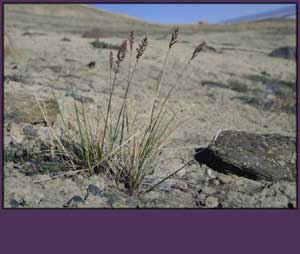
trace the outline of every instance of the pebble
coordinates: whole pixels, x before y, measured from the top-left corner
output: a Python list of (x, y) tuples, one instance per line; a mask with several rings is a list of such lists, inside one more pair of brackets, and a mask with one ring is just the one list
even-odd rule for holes
[(214, 179), (213, 182), (217, 187), (220, 183), (221, 182), (217, 179)]
[(10, 199), (9, 203), (12, 208), (16, 208), (23, 207), (27, 204), (25, 200), (21, 199), (23, 200), (18, 201), (15, 199)]
[(104, 193), (104, 190), (101, 189), (97, 186), (93, 184), (89, 184), (88, 187), (88, 193), (93, 195), (96, 196), (102, 197)]
[(227, 184), (231, 182), (232, 180), (233, 179), (229, 176), (224, 174), (219, 174), (218, 177), (219, 181), (224, 184)]
[(65, 207), (71, 207), (73, 208), (78, 207), (78, 204), (83, 203), (84, 203), (84, 200), (79, 196), (73, 196), (69, 201), (68, 200), (64, 206)]
[(197, 200), (198, 200), (201, 205), (204, 205), (205, 204), (206, 196), (204, 193), (200, 193), (198, 196)]
[(214, 173), (213, 170), (209, 168), (208, 168), (206, 172), (207, 175), (209, 179), (215, 179), (216, 177), (215, 171)]
[(208, 208), (217, 208), (219, 204), (218, 199), (214, 197), (210, 196), (206, 198), (205, 202), (205, 206)]
[(13, 142), (17, 144), (22, 144), (24, 140), (24, 136), (22, 128), (18, 125), (14, 123), (12, 123), (11, 126), (10, 131), (10, 135), (11, 137)]
[(207, 186), (206, 186), (202, 189), (203, 193), (205, 193), (207, 195), (211, 195), (217, 192), (216, 191), (214, 188)]
[(36, 129), (30, 124), (26, 124), (23, 129), (23, 132), (26, 136), (31, 137), (36, 137), (37, 133)]
[(9, 203), (12, 208), (16, 208), (20, 206), (20, 204), (17, 200), (13, 199), (10, 199)]

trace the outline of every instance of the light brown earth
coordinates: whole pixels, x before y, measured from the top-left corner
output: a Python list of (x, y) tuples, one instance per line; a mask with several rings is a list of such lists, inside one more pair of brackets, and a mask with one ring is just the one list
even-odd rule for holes
[[(245, 24), (223, 25), (179, 25), (180, 33), (179, 41), (171, 52), (163, 82), (164, 93), (177, 81), (179, 87), (169, 103), (169, 109), (178, 113), (176, 122), (185, 121), (176, 131), (164, 151), (161, 165), (157, 170), (156, 175), (163, 175), (179, 167), (191, 158), (195, 148), (207, 145), (218, 131), (224, 129), (241, 130), (256, 133), (275, 133), (294, 137), (296, 133), (296, 120), (294, 111), (295, 99), (296, 61), (272, 57), (268, 55), (273, 49), (284, 46), (296, 46), (295, 20), (271, 20)], [(50, 94), (54, 91), (64, 114), (69, 115), (72, 122), (73, 100), (69, 95), (73, 91), (87, 100), (86, 105), (92, 120), (97, 110), (97, 105), (104, 108), (108, 100), (109, 78), (108, 57), (110, 49), (95, 49), (89, 44), (95, 39), (82, 37), (82, 33), (98, 27), (106, 37), (99, 40), (118, 45), (132, 29), (137, 33), (136, 40), (140, 41), (144, 36), (148, 36), (149, 45), (138, 67), (130, 94), (133, 102), (137, 104), (141, 113), (145, 112), (148, 104), (154, 94), (154, 85), (165, 55), (173, 26), (151, 24), (124, 15), (108, 13), (85, 5), (20, 5), (6, 4), (4, 10), (4, 30), (10, 37), (18, 56), (10, 55), (6, 56), (4, 73), (6, 77), (19, 77), (19, 79), (5, 78), (4, 91), (22, 90), (42, 96)], [(26, 186), (27, 196), (40, 191), (40, 186), (30, 186), (30, 177), (15, 172), (18, 182), (11, 177), (13, 166), (6, 162), (5, 195), (7, 207), (13, 193), (18, 193), (19, 186)], [(197, 45), (204, 40), (210, 48), (199, 54), (181, 80), (177, 80), (177, 76)], [(63, 203), (75, 195), (83, 195), (79, 190), (65, 196), (43, 202), (27, 201), (28, 206), (50, 207), (61, 207)], [(272, 83), (285, 82), (291, 86), (288, 95), (276, 94), (264, 84), (264, 80), (268, 80)], [(195, 207), (195, 201), (183, 191), (184, 201), (170, 203), (170, 207)], [(127, 66), (121, 73), (117, 85), (117, 95), (121, 96), (125, 88), (125, 84), (121, 79), (127, 74)], [(263, 98), (272, 106), (258, 107), (240, 98), (257, 100), (258, 105)], [(180, 181), (186, 184), (180, 177), (192, 171), (204, 170), (195, 165), (179, 174)], [(58, 181), (64, 186), (63, 180), (56, 180), (50, 183), (55, 190)], [(105, 204), (91, 201), (90, 206), (101, 207)], [(158, 202), (148, 205), (156, 207), (169, 206)], [(95, 68), (86, 67), (92, 61), (96, 62)], [(68, 179), (70, 186), (76, 186), (73, 180)], [(114, 108), (121, 99), (114, 101)], [(34, 179), (45, 176), (34, 175)], [(66, 37), (70, 41), (61, 41)]]

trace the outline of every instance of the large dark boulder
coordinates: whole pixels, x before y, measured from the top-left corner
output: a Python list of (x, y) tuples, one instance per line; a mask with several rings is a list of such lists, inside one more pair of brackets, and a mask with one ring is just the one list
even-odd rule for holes
[(228, 174), (234, 174), (256, 180), (278, 181), (283, 180), (292, 181), (296, 181), (296, 143), (294, 138), (273, 134), (256, 134), (239, 131), (226, 130), (218, 133), (210, 145), (206, 148), (201, 148), (196, 150), (195, 159), (201, 164), (205, 164), (209, 167), (217, 171)]
[(281, 47), (279, 48), (278, 48), (274, 50), (270, 53), (270, 56), (275, 57), (283, 58), (288, 59), (296, 59), (296, 48), (294, 47)]

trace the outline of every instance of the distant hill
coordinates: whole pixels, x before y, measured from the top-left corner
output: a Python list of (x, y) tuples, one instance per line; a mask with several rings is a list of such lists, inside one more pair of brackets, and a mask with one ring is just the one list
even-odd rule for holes
[(280, 9), (272, 11), (265, 12), (253, 15), (244, 16), (228, 20), (221, 22), (222, 23), (233, 23), (248, 22), (264, 20), (283, 18), (296, 18), (296, 6), (292, 6), (290, 7), (280, 8)]
[(119, 32), (126, 31), (130, 29), (137, 31), (144, 31), (156, 29), (162, 29), (167, 27), (158, 24), (154, 24), (132, 17), (123, 14), (113, 13), (95, 8), (84, 4), (6, 4), (4, 7), (4, 23), (6, 28), (12, 27), (16, 24), (26, 30), (35, 29), (46, 29), (47, 31), (80, 33), (92, 28), (100, 28), (104, 31), (108, 31), (113, 32), (117, 30)]
[[(168, 38), (170, 31), (174, 28), (175, 24), (166, 25), (151, 23), (127, 15), (105, 11), (85, 4), (4, 4), (4, 25), (5, 31), (9, 33), (12, 30), (19, 30), (26, 32), (36, 31), (42, 33), (48, 32), (84, 34), (95, 29), (100, 31), (104, 34), (110, 34), (114, 36), (123, 38), (128, 35), (129, 31), (135, 31), (139, 36), (161, 34), (160, 38)], [(212, 24), (200, 25), (194, 24), (186, 25), (178, 24), (181, 34), (192, 35), (196, 33), (201, 34), (213, 33), (217, 32), (222, 33), (232, 32), (241, 30), (256, 30), (268, 28), (290, 34), (295, 34), (295, 22), (290, 21), (286, 25), (286, 20), (282, 22), (267, 21), (259, 24), (250, 23), (234, 24), (226, 26), (222, 24)]]

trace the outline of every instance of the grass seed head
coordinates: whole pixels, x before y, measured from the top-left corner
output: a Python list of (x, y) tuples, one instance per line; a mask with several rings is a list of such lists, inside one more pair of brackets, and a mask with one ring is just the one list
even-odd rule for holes
[(206, 42), (203, 42), (199, 44), (195, 49), (192, 55), (191, 60), (193, 60), (198, 54), (200, 52), (206, 47)]
[(171, 48), (177, 41), (179, 32), (179, 28), (177, 26), (172, 33), (171, 39), (169, 43), (169, 49), (171, 49)]
[(120, 64), (124, 59), (126, 55), (127, 49), (127, 40), (124, 40), (121, 44), (118, 50), (116, 63), (118, 68), (120, 67)]
[(146, 48), (148, 44), (148, 40), (146, 36), (141, 42), (139, 45), (138, 49), (137, 47), (137, 52), (136, 59), (138, 60), (143, 54), (146, 49)]
[(129, 40), (128, 38), (129, 42), (130, 50), (132, 53), (132, 50), (135, 38), (134, 35), (134, 31), (131, 31), (129, 35)]
[(114, 52), (110, 51), (109, 58), (110, 69), (112, 69), (113, 65), (113, 53)]

